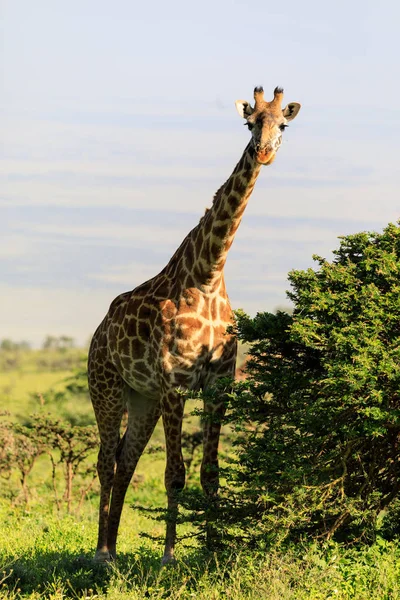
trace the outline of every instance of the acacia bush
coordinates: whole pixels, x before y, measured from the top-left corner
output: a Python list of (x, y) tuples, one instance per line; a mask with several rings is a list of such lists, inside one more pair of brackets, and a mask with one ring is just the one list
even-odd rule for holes
[(44, 450), (49, 457), (52, 465), (52, 476), (53, 488), (57, 509), (61, 510), (61, 501), (58, 494), (57, 477), (57, 467), (61, 466), (63, 472), (64, 488), (62, 499), (66, 504), (68, 512), (72, 510), (74, 482), (78, 474), (83, 481), (89, 479), (89, 483), (85, 483), (79, 491), (79, 497), (78, 510), (86, 494), (91, 488), (96, 477), (96, 468), (94, 460), (91, 464), (85, 464), (88, 457), (98, 446), (98, 435), (96, 426), (75, 426), (68, 422), (46, 416), (36, 415), (33, 420), (32, 435), (40, 441)]
[[(231, 486), (221, 494), (220, 515), (216, 525), (226, 537), (234, 525), (235, 535), (250, 541), (305, 536), (352, 540), (374, 536), (378, 525), (391, 518), (390, 531), (394, 532), (392, 507), (398, 506), (400, 492), (400, 225), (389, 224), (382, 233), (361, 233), (341, 238), (340, 246), (331, 262), (314, 255), (318, 268), (291, 272), (288, 277), (293, 290), (288, 294), (294, 305), (293, 315), (260, 313), (253, 319), (242, 313), (237, 313), (237, 335), (242, 341), (252, 342), (247, 381), (236, 383), (229, 397), (228, 421), (236, 430), (236, 454), (225, 474)], [(226, 393), (226, 382), (221, 382), (214, 394)]]
[[(13, 473), (17, 471), (21, 488), (17, 498), (22, 497), (27, 505), (30, 498), (28, 482), (28, 478), (39, 456), (44, 454), (49, 457), (52, 467), (52, 484), (55, 502), (59, 512), (64, 502), (68, 512), (72, 512), (73, 502), (78, 511), (85, 497), (92, 487), (96, 477), (96, 467), (94, 457), (92, 461), (86, 459), (98, 448), (98, 434), (95, 426), (75, 426), (68, 422), (55, 419), (47, 415), (32, 415), (30, 425), (24, 425), (7, 421), (0, 421), (0, 476), (5, 479), (10, 479)], [(60, 480), (65, 482), (60, 496)], [(80, 488), (75, 484), (79, 480)]]

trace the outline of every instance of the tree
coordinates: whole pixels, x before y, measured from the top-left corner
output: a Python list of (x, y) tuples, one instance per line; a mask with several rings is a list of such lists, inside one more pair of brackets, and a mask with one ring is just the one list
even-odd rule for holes
[(11, 340), (6, 338), (2, 340), (0, 345), (0, 349), (6, 352), (12, 351), (16, 349), (16, 344)]
[(0, 421), (0, 475), (4, 477), (9, 478), (13, 469), (18, 470), (21, 487), (21, 495), (27, 505), (29, 501), (29, 490), (27, 481), (37, 458), (45, 451), (41, 440), (34, 436), (29, 428), (23, 425), (13, 423), (6, 421)]
[(252, 539), (280, 534), (301, 535), (353, 539), (374, 534), (378, 516), (385, 513), (400, 495), (400, 225), (389, 224), (382, 233), (361, 233), (343, 237), (332, 262), (314, 255), (318, 268), (291, 272), (288, 277), (293, 289), (288, 295), (294, 305), (293, 315), (279, 312), (275, 315), (263, 313), (252, 319), (242, 313), (237, 314), (237, 332), (239, 338), (252, 344), (247, 381), (236, 384), (230, 397), (229, 421), (239, 434), (236, 441), (237, 457), (226, 473), (235, 486), (222, 500), (223, 526), (232, 525), (241, 528), (242, 536)]
[[(58, 464), (63, 466), (65, 485), (63, 498), (67, 505), (68, 513), (72, 511), (73, 491), (73, 483), (77, 474), (82, 475), (84, 479), (90, 477), (90, 483), (81, 489), (81, 495), (78, 508), (80, 507), (85, 495), (91, 488), (96, 476), (95, 464), (91, 464), (84, 469), (82, 467), (90, 453), (98, 447), (98, 435), (96, 426), (73, 426), (68, 422), (44, 416), (34, 415), (32, 431), (35, 439), (39, 440), (51, 460), (52, 468), (53, 489), (58, 510), (62, 507), (58, 496), (56, 480), (56, 472)], [(55, 457), (54, 450), (58, 451), (58, 458)]]
[(56, 336), (47, 335), (43, 343), (43, 349), (60, 350), (64, 351), (75, 346), (74, 338), (65, 335), (56, 337)]
[(5, 352), (9, 352), (21, 350), (30, 350), (30, 346), (29, 342), (25, 341), (15, 342), (7, 338), (1, 340), (0, 345), (0, 350), (4, 351)]

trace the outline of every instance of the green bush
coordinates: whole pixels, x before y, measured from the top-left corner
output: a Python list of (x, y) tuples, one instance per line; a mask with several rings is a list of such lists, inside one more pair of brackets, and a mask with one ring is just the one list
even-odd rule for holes
[[(230, 395), (228, 420), (239, 434), (235, 443), (237, 453), (226, 473), (231, 486), (227, 495), (222, 494), (219, 527), (226, 533), (233, 525), (243, 538), (252, 540), (292, 536), (322, 537), (349, 540), (372, 538), (379, 523), (385, 530), (385, 519), (393, 519), (390, 508), (400, 496), (400, 227), (391, 223), (382, 233), (362, 233), (342, 238), (332, 263), (315, 255), (318, 268), (292, 272), (288, 275), (293, 290), (288, 294), (294, 305), (293, 315), (261, 313), (253, 319), (240, 312), (237, 316), (238, 339), (252, 343), (248, 380), (235, 385)], [(213, 393), (221, 394), (225, 381)], [(393, 524), (385, 531), (395, 531)]]

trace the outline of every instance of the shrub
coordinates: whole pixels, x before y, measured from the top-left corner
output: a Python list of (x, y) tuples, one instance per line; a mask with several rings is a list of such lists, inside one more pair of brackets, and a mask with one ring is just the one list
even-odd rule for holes
[[(81, 507), (84, 499), (92, 487), (96, 477), (96, 468), (95, 463), (87, 460), (98, 446), (98, 435), (96, 426), (73, 426), (68, 422), (41, 415), (33, 415), (31, 425), (27, 426), (6, 421), (0, 421), (0, 476), (8, 480), (13, 472), (17, 471), (21, 487), (20, 495), (27, 505), (29, 501), (28, 478), (38, 457), (44, 453), (48, 456), (52, 465), (52, 480), (54, 496), (57, 508), (60, 512), (62, 504), (59, 494), (58, 478), (58, 471), (62, 471), (64, 482), (64, 487), (62, 499), (66, 504), (68, 512), (71, 512), (74, 499), (78, 511)], [(76, 489), (75, 481), (77, 476), (81, 485), (80, 490)]]
[[(239, 435), (236, 440), (237, 455), (226, 474), (233, 487), (221, 500), (222, 517), (219, 526), (226, 532), (233, 524), (245, 539), (253, 540), (280, 535), (324, 537), (351, 540), (373, 536), (377, 525), (378, 515), (382, 516), (400, 495), (400, 226), (391, 224), (381, 233), (362, 233), (343, 237), (332, 262), (314, 255), (319, 268), (291, 272), (288, 276), (293, 289), (288, 295), (294, 305), (293, 315), (261, 313), (253, 319), (240, 312), (237, 316), (237, 332), (239, 339), (252, 344), (247, 381), (236, 384), (230, 397), (228, 419)], [(220, 394), (225, 383), (212, 393)]]
[(89, 477), (90, 481), (80, 491), (79, 509), (87, 492), (91, 489), (96, 475), (95, 464), (85, 465), (86, 459), (98, 446), (98, 434), (95, 426), (74, 426), (68, 422), (43, 416), (34, 416), (32, 432), (35, 438), (40, 441), (52, 463), (52, 469), (53, 489), (58, 510), (62, 507), (58, 494), (56, 473), (58, 464), (62, 466), (65, 484), (63, 499), (66, 503), (69, 514), (72, 509), (74, 479), (78, 473), (84, 480)]

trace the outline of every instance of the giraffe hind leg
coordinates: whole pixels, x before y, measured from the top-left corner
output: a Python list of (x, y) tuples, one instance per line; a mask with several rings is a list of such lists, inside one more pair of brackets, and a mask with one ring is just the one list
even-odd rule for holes
[[(100, 436), (100, 447), (98, 458), (97, 469), (101, 487), (100, 494), (98, 540), (95, 558), (96, 562), (104, 562), (110, 559), (110, 555), (107, 542), (110, 498), (114, 477), (116, 458), (120, 441), (120, 427), (123, 413), (125, 409), (125, 403), (124, 392), (125, 384), (112, 365), (108, 362), (97, 374), (93, 367), (89, 370), (89, 388)], [(107, 379), (104, 385), (104, 375)]]

